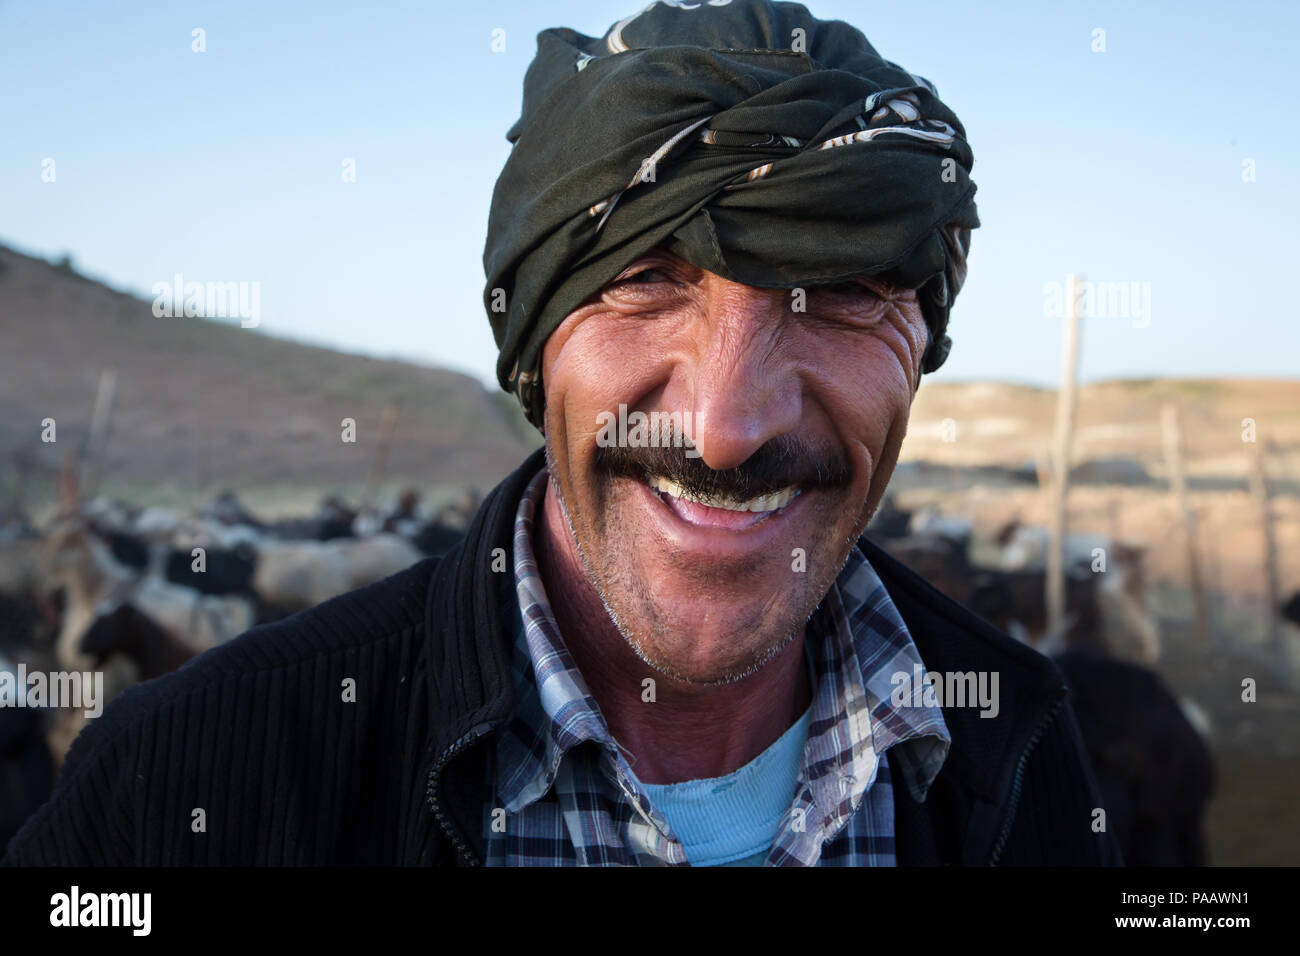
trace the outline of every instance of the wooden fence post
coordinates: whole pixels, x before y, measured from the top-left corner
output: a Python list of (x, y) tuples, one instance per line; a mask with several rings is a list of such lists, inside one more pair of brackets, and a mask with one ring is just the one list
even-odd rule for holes
[(1215, 534), (1211, 531), (1210, 509), (1208, 505), (1194, 508), (1196, 526), (1199, 532), (1198, 539), (1203, 571), (1202, 578), (1206, 596), (1206, 607), (1207, 625), (1212, 636), (1230, 631), (1224, 606), (1225, 596), (1221, 565), (1215, 545)]
[(378, 443), (370, 471), (361, 495), (360, 506), (363, 510), (370, 505), (372, 496), (376, 492), (385, 470), (389, 450), (393, 437), (398, 416), (397, 407), (392, 403), (386, 403), (381, 411)]
[(1257, 442), (1248, 443), (1250, 463), (1249, 486), (1260, 512), (1263, 536), (1266, 601), (1265, 635), (1268, 646), (1276, 656), (1283, 673), (1289, 677), (1290, 668), (1278, 619), (1281, 597), (1276, 536), (1270, 490), (1267, 479), (1264, 458), (1267, 451)]
[(116, 369), (106, 368), (101, 371), (92, 412), (89, 431), (81, 448), (78, 481), (79, 496), (83, 501), (94, 495), (100, 474), (103, 456), (106, 448), (117, 376)]
[(1175, 499), (1177, 511), (1181, 519), (1188, 567), (1189, 583), (1194, 604), (1195, 626), (1198, 641), (1208, 643), (1210, 636), (1204, 590), (1197, 544), (1198, 535), (1196, 517), (1189, 504), (1184, 466), (1184, 450), (1178, 407), (1171, 403), (1164, 406), (1162, 420), (1166, 458), (1169, 474), (1171, 490)]
[(1075, 388), (1078, 363), (1079, 341), (1079, 275), (1067, 275), (1066, 300), (1066, 322), (1060, 390), (1058, 394), (1051, 472), (1051, 495), (1050, 538), (1045, 586), (1049, 635), (1057, 635), (1064, 624), (1066, 610), (1065, 567), (1065, 538), (1068, 531), (1067, 506), (1071, 450), (1076, 408)]

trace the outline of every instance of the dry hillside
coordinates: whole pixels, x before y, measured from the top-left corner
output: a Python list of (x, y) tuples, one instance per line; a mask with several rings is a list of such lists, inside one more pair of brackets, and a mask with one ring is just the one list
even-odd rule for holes
[[(59, 461), (85, 439), (101, 370), (115, 369), (117, 382), (103, 471), (103, 490), (133, 499), (183, 503), (190, 496), (229, 487), (291, 507), (309, 506), (323, 490), (357, 495), (374, 461), (381, 409), (390, 401), (400, 409), (385, 484), (413, 483), (427, 490), (491, 484), (512, 469), (539, 440), (504, 394), (493, 394), (471, 377), (440, 369), (348, 354), (274, 338), (233, 323), (153, 316), (150, 302), (118, 292), (62, 267), (0, 247), (0, 495), (21, 479), (29, 503), (48, 502)], [(41, 422), (48, 417), (57, 421), (56, 443), (41, 443)], [(357, 421), (357, 442), (344, 443), (340, 423), (346, 417)]]

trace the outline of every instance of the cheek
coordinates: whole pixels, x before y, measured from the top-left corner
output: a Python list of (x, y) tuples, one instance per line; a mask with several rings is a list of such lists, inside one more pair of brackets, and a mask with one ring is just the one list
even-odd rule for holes
[(562, 327), (553, 334), (543, 350), (543, 386), (545, 398), (546, 435), (554, 473), (574, 513), (582, 513), (584, 503), (599, 502), (601, 489), (591, 472), (598, 439), (607, 415), (617, 415), (620, 402), (633, 406), (652, 389), (656, 358), (648, 353), (645, 332), (627, 321), (608, 320), (600, 316), (590, 316)]
[(620, 403), (631, 405), (646, 399), (662, 382), (658, 379), (666, 374), (660, 366), (665, 365), (663, 342), (648, 333), (647, 325), (622, 317), (597, 316), (586, 317), (567, 330), (562, 327), (552, 337), (543, 352), (544, 387), (548, 409), (555, 404), (564, 418), (570, 438), (594, 437), (600, 426), (597, 416), (604, 411), (616, 414)]
[(821, 340), (816, 348), (807, 352), (812, 358), (810, 365), (818, 382), (819, 404), (843, 442), (850, 446), (864, 445), (874, 462), (878, 459), (892, 432), (906, 421), (913, 393), (912, 352), (902, 336), (891, 332), (887, 334), (856, 335), (851, 337), (837, 336)]

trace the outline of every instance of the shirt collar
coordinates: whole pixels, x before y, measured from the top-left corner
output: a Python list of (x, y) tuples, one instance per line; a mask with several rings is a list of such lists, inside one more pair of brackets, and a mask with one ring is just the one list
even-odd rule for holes
[[(917, 801), (922, 801), (945, 761), (951, 741), (940, 707), (925, 701), (898, 704), (893, 690), (897, 674), (913, 675), (921, 658), (894, 604), (863, 553), (855, 546), (838, 578), (809, 622), (806, 651), (813, 677), (812, 719), (803, 770), (821, 805), (854, 805), (874, 780), (878, 755), (891, 750), (891, 763)], [(512, 669), (517, 695), (510, 731), (497, 737), (499, 795), (507, 813), (515, 813), (548, 793), (567, 753), (585, 742), (616, 752), (619, 747), (562, 639), (533, 553), (532, 536), (536, 511), (544, 497), (549, 476), (544, 466), (529, 484), (518, 505), (514, 530), (514, 567), (517, 599)]]

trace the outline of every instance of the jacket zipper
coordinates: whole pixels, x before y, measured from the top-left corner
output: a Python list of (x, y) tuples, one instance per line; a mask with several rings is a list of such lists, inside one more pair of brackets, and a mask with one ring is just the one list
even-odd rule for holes
[(435, 816), (460, 858), (469, 866), (478, 866), (482, 863), (475, 857), (452, 823), (444, 814), (439, 800), (438, 785), (440, 773), (448, 761), (467, 746), (491, 731), (494, 725), (485, 723), (475, 726), (453, 743), (439, 758), (430, 770), (427, 780), (426, 795)]
[(1027, 761), (1037, 743), (1063, 704), (1066, 697), (1062, 696), (1042, 718), (1019, 758), (1014, 778), (1010, 804), (1006, 820), (990, 858), (988, 866), (992, 867), (996, 866), (1003, 850), (1015, 817), (1020, 799), (1024, 772)]

